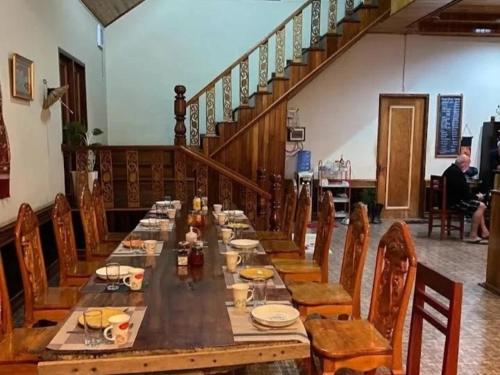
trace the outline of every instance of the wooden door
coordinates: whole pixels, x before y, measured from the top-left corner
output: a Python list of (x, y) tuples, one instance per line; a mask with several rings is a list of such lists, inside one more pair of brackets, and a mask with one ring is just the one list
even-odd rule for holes
[(85, 68), (84, 64), (78, 61), (64, 52), (60, 51), (59, 56), (60, 85), (69, 85), (68, 92), (62, 97), (62, 101), (67, 106), (61, 106), (62, 110), (62, 118), (63, 124), (74, 121), (86, 124), (87, 120), (86, 95), (85, 74)]
[(383, 217), (390, 218), (414, 218), (423, 216), (423, 207), (425, 192), (425, 157), (427, 126), (428, 95), (381, 95), (379, 105), (379, 118), (377, 164), (377, 202), (384, 204)]

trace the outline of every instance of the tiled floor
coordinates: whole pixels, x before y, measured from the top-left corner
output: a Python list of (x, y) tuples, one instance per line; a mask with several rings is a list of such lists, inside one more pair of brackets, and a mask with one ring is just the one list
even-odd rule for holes
[[(487, 245), (472, 245), (456, 240), (439, 241), (437, 231), (430, 240), (426, 233), (426, 226), (421, 224), (410, 224), (416, 247), (418, 260), (453, 279), (464, 283), (464, 289), (459, 360), (459, 375), (500, 375), (500, 298), (480, 287), (477, 283), (484, 282), (487, 251)], [(437, 375), (441, 373), (441, 364), (444, 341), (441, 334), (427, 323), (424, 327), (423, 347), (421, 375)], [(381, 236), (391, 223), (387, 220), (384, 224), (371, 226), (371, 244), (365, 267), (362, 296), (362, 316), (366, 317), (369, 308), (376, 251), (376, 247)], [(333, 251), (330, 256), (330, 281), (338, 281), (346, 227), (340, 226), (334, 231)], [(251, 366), (243, 371), (237, 371), (238, 374), (252, 375), (261, 374), (299, 374), (292, 363), (281, 363), (270, 366)], [(410, 312), (408, 315), (405, 330), (403, 348), (407, 347)], [(352, 371), (340, 371), (344, 374), (352, 374)], [(402, 361), (406, 363), (406, 352)], [(379, 370), (379, 375), (387, 372)]]

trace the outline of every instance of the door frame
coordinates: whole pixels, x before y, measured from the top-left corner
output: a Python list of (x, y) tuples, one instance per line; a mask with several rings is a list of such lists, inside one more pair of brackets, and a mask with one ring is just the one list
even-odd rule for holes
[[(424, 210), (426, 198), (426, 187), (425, 176), (427, 140), (428, 129), (429, 101), (430, 94), (393, 94), (383, 93), (379, 95), (378, 118), (377, 140), (376, 173), (376, 190), (378, 190), (379, 165), (380, 144), (381, 110), (382, 100), (385, 98), (397, 98), (406, 99), (417, 98), (424, 99), (424, 121), (423, 126), (422, 153), (423, 157), (421, 161), (421, 174), (422, 178), (420, 184), (420, 195), (418, 211), (419, 217), (424, 218)], [(375, 196), (379, 196), (377, 191)]]

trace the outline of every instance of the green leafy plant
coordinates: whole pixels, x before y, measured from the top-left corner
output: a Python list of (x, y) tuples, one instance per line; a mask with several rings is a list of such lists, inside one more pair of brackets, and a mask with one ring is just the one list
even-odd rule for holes
[(101, 144), (97, 142), (93, 142), (93, 138), (104, 133), (101, 129), (97, 128), (87, 130), (87, 126), (80, 122), (70, 122), (63, 125), (64, 143), (71, 146), (90, 146), (97, 145)]

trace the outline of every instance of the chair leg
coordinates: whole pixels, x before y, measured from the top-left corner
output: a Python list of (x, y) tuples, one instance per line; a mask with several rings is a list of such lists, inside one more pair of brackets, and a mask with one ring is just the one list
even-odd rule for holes
[(460, 235), (460, 239), (463, 240), (464, 238), (464, 225), (465, 219), (464, 215), (462, 215), (459, 217), (460, 223), (460, 229), (459, 227)]
[(440, 240), (442, 241), (444, 239), (445, 229), (446, 221), (446, 217), (445, 215), (441, 215), (440, 218)]
[(447, 235), (450, 236), (451, 234), (451, 225), (452, 219), (450, 214), (448, 214), (447, 219)]
[(430, 237), (432, 233), (433, 223), (433, 215), (430, 211), (429, 215), (428, 228), (428, 237)]

